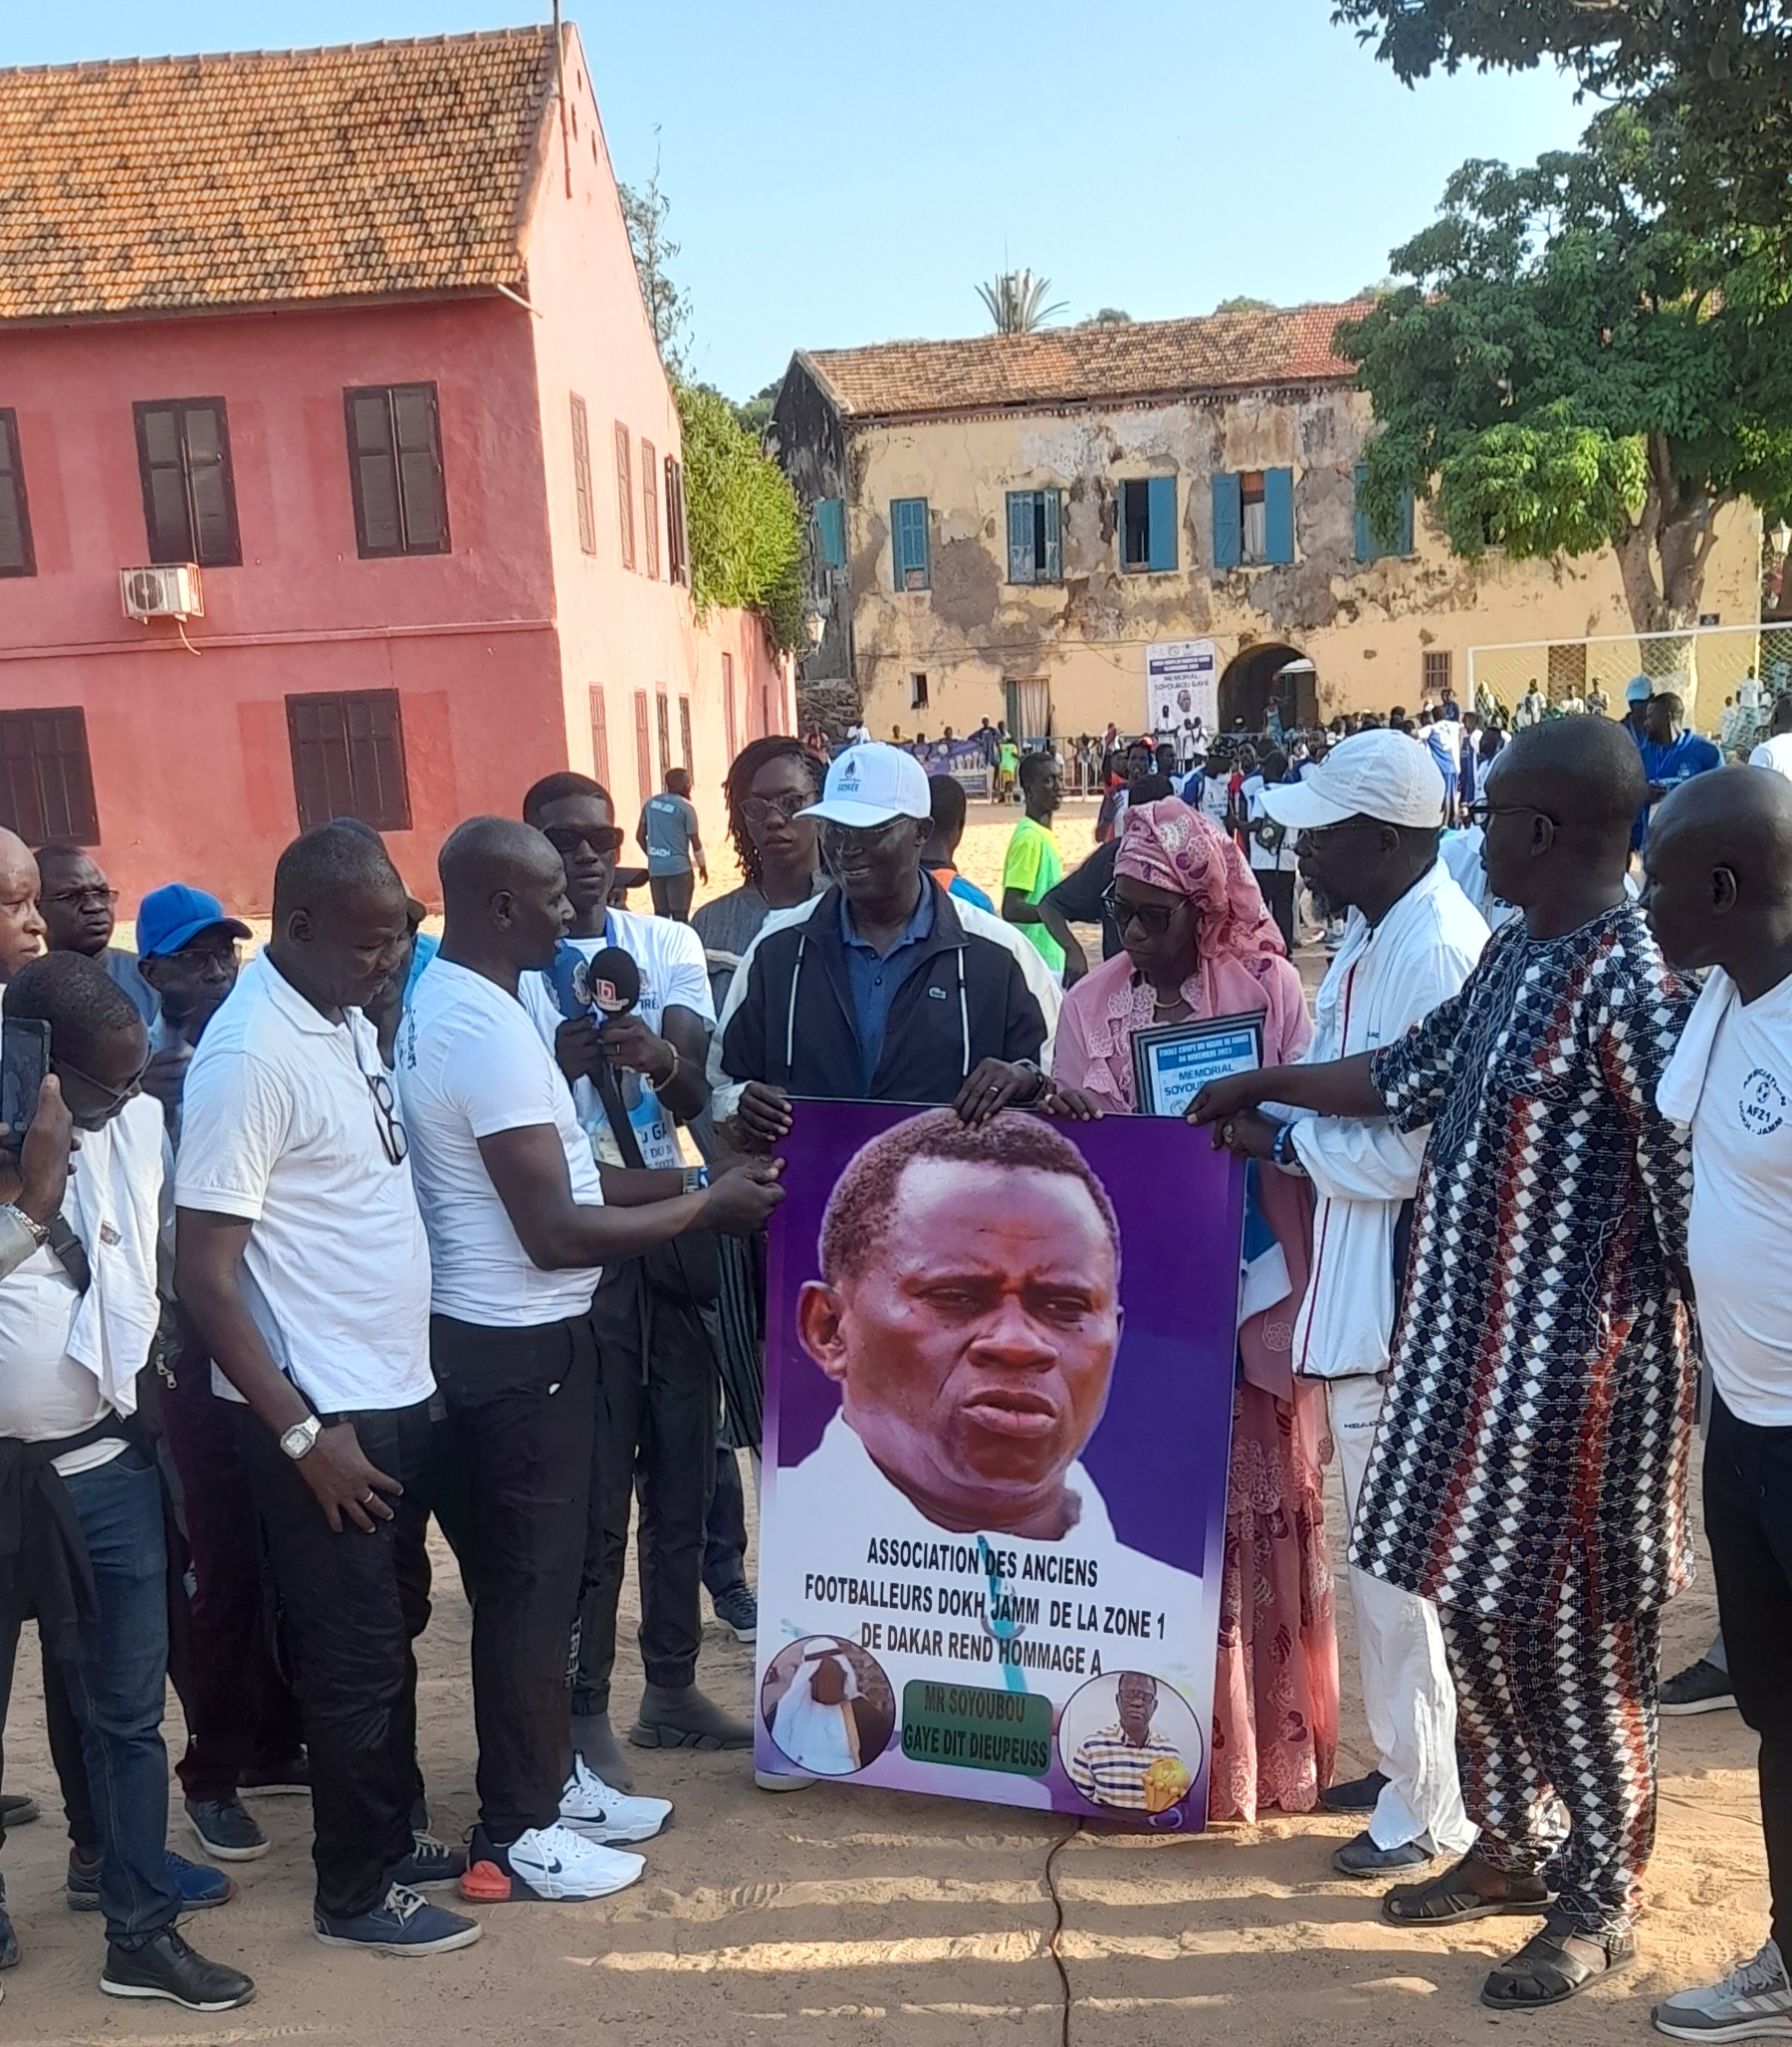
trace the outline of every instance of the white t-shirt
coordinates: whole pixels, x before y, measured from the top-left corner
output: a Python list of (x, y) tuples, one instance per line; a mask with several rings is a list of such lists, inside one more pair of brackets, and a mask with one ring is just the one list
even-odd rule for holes
[[(274, 1360), (322, 1414), (392, 1410), (426, 1402), (435, 1388), (428, 1360), (429, 1256), (408, 1158), (391, 1162), (373, 1083), (389, 1087), (373, 1026), (354, 1009), (334, 1024), (283, 978), (264, 951), (251, 960), (208, 1027), (186, 1071), (176, 1172), (176, 1205), (251, 1222), (243, 1271), (245, 1299)], [(238, 1397), (216, 1373), (217, 1391)]]
[(1751, 751), (1747, 764), (1752, 767), (1766, 768), (1792, 779), (1792, 734), (1778, 734), (1762, 742)]
[(590, 1146), (580, 1129), (566, 1082), (521, 1005), (494, 982), (438, 956), (418, 984), (400, 1025), (395, 1055), (417, 1189), (431, 1250), (434, 1312), (479, 1326), (534, 1327), (578, 1316), (588, 1308), (601, 1268), (543, 1270), (530, 1260), (487, 1170), (478, 1140), (504, 1131), (552, 1124), (564, 1150), (573, 1200), (584, 1206), (602, 1206), (602, 1191)]
[[(688, 924), (611, 908), (604, 936), (568, 940), (588, 960), (609, 945), (624, 949), (640, 969), (641, 991), (635, 1010), (649, 1030), (662, 1035), (665, 1008), (678, 1005), (695, 1013), (713, 1032), (716, 1019), (703, 943)], [(675, 1119), (663, 1108), (650, 1083), (636, 1073), (618, 1072), (618, 1082), (645, 1168), (677, 1168), (684, 1163), (677, 1141)], [(610, 1132), (597, 1089), (591, 1081), (581, 1078), (571, 1090), (578, 1121), (603, 1163), (619, 1166), (625, 1164)], [(523, 977), (519, 994), (551, 1051), (563, 1019), (549, 975), (535, 972)]]
[(1714, 1035), (1690, 1129), (1693, 1173), (1687, 1248), (1705, 1353), (1717, 1393), (1740, 1420), (1766, 1429), (1792, 1427), (1792, 978), (1745, 1007), (1731, 988)]
[[(1273, 851), (1259, 844), (1253, 827), (1247, 834), (1249, 864), (1254, 871), (1291, 872), (1297, 870), (1296, 833), (1284, 831), (1281, 845)], [(1260, 774), (1253, 774), (1242, 783), (1239, 794), (1248, 824), (1252, 827), (1266, 815), (1261, 802), (1266, 783)]]

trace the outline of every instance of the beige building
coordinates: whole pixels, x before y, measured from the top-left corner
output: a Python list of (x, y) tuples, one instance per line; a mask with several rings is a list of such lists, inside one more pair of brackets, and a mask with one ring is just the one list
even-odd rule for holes
[[(1160, 718), (1159, 692), (1176, 711), (1205, 705), (1207, 724), (1259, 726), (1272, 693), (1289, 720), (1418, 703), (1449, 688), (1466, 704), (1469, 647), (1537, 641), (1535, 680), (1557, 696), (1575, 689), (1579, 640), (1630, 629), (1615, 557), (1510, 564), (1496, 551), (1474, 565), (1454, 557), (1422, 506), (1393, 535), (1374, 535), (1357, 507), (1357, 480), (1373, 414), (1331, 344), (1337, 323), (1366, 309), (1349, 305), (796, 353), (781, 390), (772, 425), (779, 457), (812, 511), (808, 568), (813, 643), (799, 678), (807, 714), (842, 724), (858, 706), (874, 736), (964, 733), (988, 716), (1027, 736), (1138, 729)], [(1759, 518), (1750, 507), (1725, 511), (1705, 583), (1704, 612), (1727, 624), (1758, 616)]]

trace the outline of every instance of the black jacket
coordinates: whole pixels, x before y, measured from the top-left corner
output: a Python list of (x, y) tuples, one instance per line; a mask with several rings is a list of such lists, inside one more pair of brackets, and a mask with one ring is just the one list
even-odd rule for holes
[(724, 1035), (720, 1062), (732, 1081), (770, 1081), (801, 1097), (947, 1104), (982, 1058), (1037, 1059), (1048, 1032), (1041, 1010), (1014, 956), (997, 940), (966, 930), (953, 899), (929, 878), (934, 894), (934, 927), (892, 1005), (878, 1066), (868, 1090), (864, 1083), (840, 919), (840, 890), (829, 886), (806, 919), (762, 938), (752, 959), (746, 993)]

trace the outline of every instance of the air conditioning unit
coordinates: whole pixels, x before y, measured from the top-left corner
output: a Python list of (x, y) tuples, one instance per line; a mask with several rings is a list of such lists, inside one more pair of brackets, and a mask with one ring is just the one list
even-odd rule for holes
[(178, 564), (124, 569), (120, 571), (120, 587), (124, 614), (140, 621), (164, 617), (179, 619), (205, 615), (200, 572), (196, 564)]

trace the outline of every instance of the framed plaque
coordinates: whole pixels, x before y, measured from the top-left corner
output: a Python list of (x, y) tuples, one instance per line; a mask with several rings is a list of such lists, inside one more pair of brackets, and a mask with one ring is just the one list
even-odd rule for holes
[(1155, 1025), (1136, 1032), (1132, 1040), (1138, 1113), (1179, 1118), (1204, 1085), (1220, 1077), (1262, 1066), (1262, 1016), (1235, 1015)]

